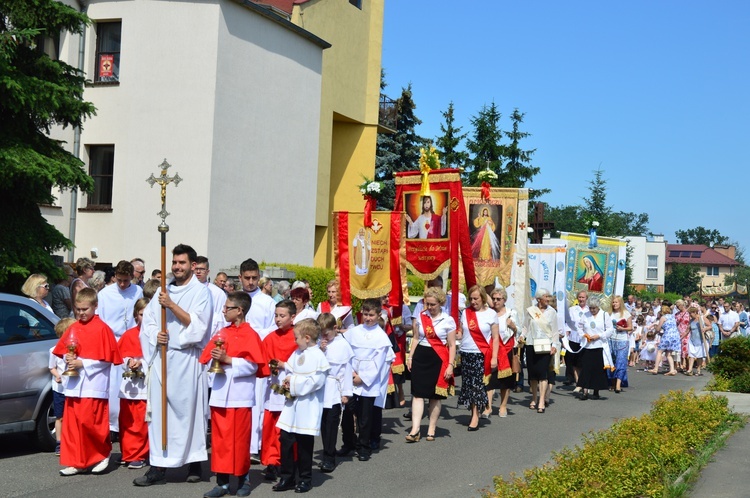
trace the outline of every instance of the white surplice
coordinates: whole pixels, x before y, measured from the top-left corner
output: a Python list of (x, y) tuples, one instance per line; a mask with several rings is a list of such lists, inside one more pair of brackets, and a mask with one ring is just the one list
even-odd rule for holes
[(391, 342), (384, 330), (378, 326), (368, 327), (360, 325), (347, 330), (343, 335), (353, 350), (352, 368), (360, 377), (362, 384), (354, 386), (353, 390), (354, 394), (367, 397), (374, 397), (376, 406), (383, 408), (387, 394), (390, 366), (395, 358)]
[(330, 366), (324, 354), (317, 345), (306, 348), (304, 351), (296, 350), (286, 362), (286, 375), (290, 375), (290, 393), (294, 398), (286, 401), (277, 422), (276, 427), (287, 432), (315, 436), (319, 436), (323, 407), (324, 389)]

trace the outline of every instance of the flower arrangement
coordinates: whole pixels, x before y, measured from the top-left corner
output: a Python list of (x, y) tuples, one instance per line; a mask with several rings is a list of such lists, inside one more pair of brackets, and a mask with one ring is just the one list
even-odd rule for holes
[(481, 181), (488, 181), (493, 180), (493, 181), (498, 179), (498, 177), (497, 173), (492, 170), (488, 168), (488, 169), (483, 170), (478, 173), (478, 179)]
[(383, 183), (368, 178), (363, 176), (364, 182), (358, 186), (360, 193), (364, 196), (369, 196), (373, 197), (377, 199), (383, 191), (384, 187)]
[(427, 148), (420, 148), (420, 153), (419, 166), (421, 171), (428, 170), (440, 169), (440, 162), (439, 157), (437, 151), (432, 145)]

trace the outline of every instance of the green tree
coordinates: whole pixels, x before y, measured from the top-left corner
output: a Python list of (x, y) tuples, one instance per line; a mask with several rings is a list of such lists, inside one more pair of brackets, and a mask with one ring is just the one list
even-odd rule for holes
[(414, 129), (422, 122), (415, 114), (416, 105), (413, 101), (411, 83), (407, 87), (402, 89), (402, 94), (397, 101), (398, 115), (398, 121), (397, 132), (388, 138), (379, 135), (376, 156), (375, 179), (384, 183), (384, 188), (381, 196), (382, 200), (379, 204), (379, 209), (392, 209), (395, 201), (395, 184), (393, 173), (398, 172), (418, 169), (419, 159), (419, 149), (425, 145), (426, 140), (418, 135)]
[(471, 154), (466, 170), (463, 175), (464, 183), (470, 186), (478, 186), (482, 183), (478, 178), (479, 172), (488, 168), (495, 172), (500, 179), (502, 172), (505, 147), (501, 142), (503, 134), (499, 126), (501, 115), (494, 102), (490, 106), (484, 105), (476, 116), (471, 117), (473, 130), (466, 146)]
[(80, 34), (89, 20), (85, 15), (60, 2), (49, 0), (0, 0), (0, 134), (0, 168), (3, 178), (0, 188), (0, 196), (4, 221), (0, 237), (0, 288), (16, 293), (27, 275), (33, 272), (46, 273), (51, 280), (63, 273), (55, 266), (51, 253), (63, 248), (70, 248), (72, 243), (44, 219), (38, 205), (54, 202), (53, 188), (91, 190), (94, 183), (82, 168), (83, 163), (63, 148), (61, 143), (47, 136), (52, 126), (81, 126), (85, 119), (95, 113), (94, 105), (83, 100), (84, 76), (79, 70), (58, 60), (53, 60), (43, 51), (45, 37), (56, 38), (62, 32)]
[(716, 229), (707, 229), (701, 226), (695, 228), (675, 231), (675, 236), (679, 244), (699, 245), (703, 245), (711, 247), (714, 245), (725, 245), (729, 243), (728, 237), (724, 236)]
[[(530, 133), (520, 131), (520, 126), (526, 113), (522, 113), (516, 108), (511, 115), (512, 127), (511, 131), (505, 131), (504, 134), (509, 139), (509, 144), (505, 146), (504, 154), (507, 160), (503, 169), (503, 173), (499, 178), (499, 186), (503, 187), (520, 188), (524, 187), (540, 172), (540, 168), (530, 164), (532, 155), (535, 153), (536, 149), (524, 150), (519, 146), (520, 141), (530, 136)], [(532, 201), (549, 192), (549, 189), (534, 189), (531, 193), (530, 198)]]
[(681, 295), (689, 295), (699, 290), (700, 286), (701, 278), (698, 265), (686, 264), (673, 264), (670, 272), (665, 275), (665, 292), (674, 293)]
[(469, 157), (468, 153), (460, 149), (461, 142), (467, 137), (467, 133), (461, 133), (462, 128), (454, 125), (455, 120), (454, 113), (454, 103), (451, 101), (446, 111), (441, 113), (445, 121), (440, 127), (442, 135), (436, 138), (436, 145), (440, 155), (442, 165), (447, 168), (463, 168)]

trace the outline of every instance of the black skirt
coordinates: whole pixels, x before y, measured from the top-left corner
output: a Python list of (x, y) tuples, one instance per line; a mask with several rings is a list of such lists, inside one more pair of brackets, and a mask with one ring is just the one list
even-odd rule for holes
[(604, 366), (603, 351), (601, 347), (594, 349), (584, 349), (580, 352), (581, 370), (579, 374), (577, 386), (583, 388), (588, 389), (599, 390), (608, 389), (609, 383), (607, 375)]
[(430, 399), (446, 399), (445, 397), (435, 393), (436, 384), (439, 376), (442, 363), (441, 359), (431, 346), (417, 345), (416, 349), (412, 358), (411, 381), (411, 394), (416, 397)]
[(580, 343), (572, 341), (569, 342), (571, 349), (579, 352), (575, 353), (571, 353), (570, 351), (565, 351), (565, 362), (566, 368), (580, 368), (580, 360), (581, 354), (580, 347)]
[(528, 375), (528, 380), (532, 381), (546, 381), (549, 377), (550, 362), (553, 357), (548, 352), (539, 354), (535, 353), (533, 345), (525, 345), (526, 360)]
[[(512, 374), (506, 377), (502, 378), (498, 378), (497, 374), (498, 374), (497, 370), (493, 370), (491, 374), (489, 382), (486, 387), (487, 390), (500, 389), (512, 389), (516, 386), (515, 374)], [(512, 366), (512, 360), (513, 354), (515, 347), (508, 352), (508, 361)]]

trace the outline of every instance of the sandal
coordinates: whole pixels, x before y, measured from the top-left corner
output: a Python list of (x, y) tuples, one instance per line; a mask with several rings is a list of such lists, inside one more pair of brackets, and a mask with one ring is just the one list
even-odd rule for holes
[(431, 435), (429, 433), (426, 437), (426, 441), (434, 441), (435, 439), (435, 435)]
[(536, 403), (535, 402), (531, 402), (529, 406), (529, 407), (531, 410), (535, 410), (537, 407)]
[(419, 441), (421, 437), (421, 433), (417, 432), (419, 433), (413, 434), (408, 434), (405, 438), (405, 439), (407, 443), (415, 443)]

